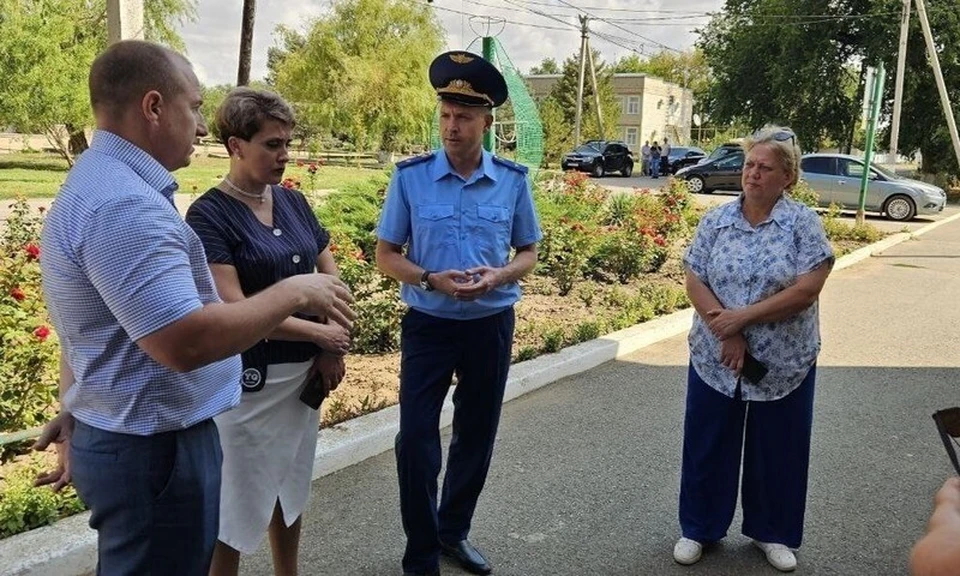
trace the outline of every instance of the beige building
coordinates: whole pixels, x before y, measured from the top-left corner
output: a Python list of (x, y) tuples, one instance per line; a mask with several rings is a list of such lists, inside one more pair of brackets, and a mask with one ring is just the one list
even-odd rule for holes
[[(618, 125), (615, 129), (606, 128), (608, 138), (623, 140), (635, 155), (646, 140), (662, 142), (665, 135), (672, 144), (686, 144), (690, 143), (693, 106), (692, 91), (673, 83), (639, 73), (615, 73), (612, 79), (613, 90), (622, 108)], [(556, 74), (525, 76), (532, 97), (538, 102), (547, 96), (562, 75)]]

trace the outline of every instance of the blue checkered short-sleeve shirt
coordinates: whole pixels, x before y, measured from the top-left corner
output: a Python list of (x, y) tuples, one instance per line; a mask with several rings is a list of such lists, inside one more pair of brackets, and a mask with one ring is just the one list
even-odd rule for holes
[(177, 186), (169, 172), (140, 148), (109, 132), (97, 131), (89, 149), (80, 156), (47, 215), (41, 237), (41, 264), (44, 295), (54, 327), (77, 380), (64, 399), (65, 407), (79, 420), (94, 427), (121, 433), (145, 435), (186, 428), (227, 410), (240, 402), (240, 361), (238, 355), (187, 373), (177, 373), (155, 362), (135, 342), (205, 306), (219, 301), (200, 240), (175, 209), (172, 198)]

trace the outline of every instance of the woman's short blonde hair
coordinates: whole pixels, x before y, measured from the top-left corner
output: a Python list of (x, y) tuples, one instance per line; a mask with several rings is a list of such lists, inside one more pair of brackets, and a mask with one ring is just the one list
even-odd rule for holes
[(798, 182), (800, 175), (800, 164), (801, 152), (795, 134), (791, 128), (775, 125), (767, 125), (745, 140), (744, 145), (745, 154), (750, 152), (753, 147), (759, 144), (768, 145), (774, 152), (776, 157), (784, 171), (791, 175), (791, 179), (786, 188), (791, 189)]
[(247, 141), (251, 140), (262, 129), (265, 122), (269, 120), (276, 120), (291, 128), (295, 125), (295, 117), (292, 109), (283, 98), (273, 92), (245, 87), (237, 87), (229, 92), (216, 112), (216, 123), (220, 138), (229, 153), (231, 153), (228, 142), (231, 136)]

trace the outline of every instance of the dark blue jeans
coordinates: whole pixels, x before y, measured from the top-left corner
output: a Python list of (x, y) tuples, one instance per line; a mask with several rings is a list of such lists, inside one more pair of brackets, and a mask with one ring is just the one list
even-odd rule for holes
[(137, 436), (104, 431), (77, 421), (71, 444), (72, 479), (79, 495), (91, 510), (90, 527), (98, 531), (98, 574), (109, 576), (207, 576), (219, 527), (219, 502), (222, 455), (217, 428), (211, 419), (187, 429), (148, 436)]
[[(402, 569), (414, 572), (429, 572), (439, 565), (440, 541), (454, 544), (467, 537), (474, 511), (490, 466), (510, 361), (515, 319), (511, 309), (476, 320), (447, 320), (412, 310), (402, 320), (400, 394), (400, 431), (396, 439), (396, 449), (402, 522), (408, 539)], [(438, 479), (442, 454), (439, 429), (440, 411), (455, 371), (459, 377), (453, 398), (455, 408), (450, 449), (439, 510), (437, 504)]]
[(742, 464), (742, 481), (743, 535), (756, 540), (799, 548), (802, 542), (809, 463), (816, 367), (812, 367), (799, 387), (783, 398), (773, 401), (744, 401), (739, 398), (731, 398), (709, 387), (690, 365), (688, 374), (679, 511), (679, 519), (683, 536), (704, 543), (716, 542), (725, 536), (734, 516)]

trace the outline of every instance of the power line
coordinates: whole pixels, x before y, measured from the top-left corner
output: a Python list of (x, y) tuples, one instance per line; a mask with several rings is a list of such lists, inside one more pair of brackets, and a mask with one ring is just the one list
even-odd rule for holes
[[(646, 13), (693, 13), (697, 11), (683, 10), (644, 9), (622, 8), (592, 7), (581, 7), (571, 6), (571, 8), (578, 10), (604, 11), (615, 12)], [(538, 1), (534, 0), (518, 0), (524, 3), (528, 4), (558, 8), (563, 8), (558, 6), (549, 2)]]
[[(559, 17), (517, 5), (522, 11), (527, 12), (559, 22), (568, 26), (568, 28), (561, 28), (561, 27), (502, 19), (506, 23), (529, 27), (539, 29), (563, 31), (567, 31), (570, 29), (579, 30), (578, 27), (559, 18)], [(626, 43), (634, 43), (635, 41), (614, 36), (593, 32), (594, 35), (608, 43), (640, 55), (644, 53), (643, 47), (638, 43), (639, 48), (627, 45)], [(430, 3), (430, 6), (435, 9), (471, 17), (492, 17), (488, 15), (472, 13), (443, 7)], [(494, 7), (471, 0), (473, 4), (493, 8), (506, 9), (503, 7)], [(513, 4), (510, 0), (502, 0), (505, 2)], [(410, 0), (411, 2), (420, 3), (415, 0)]]
[[(579, 31), (579, 27), (568, 23), (555, 16), (545, 13), (535, 9), (526, 7), (519, 4), (514, 0), (501, 0), (507, 3), (521, 8), (526, 11), (542, 17), (544, 17), (566, 24)], [(643, 50), (628, 46), (621, 42), (610, 38), (605, 35), (601, 35), (594, 31), (593, 34), (607, 42), (640, 55), (643, 55)], [(636, 34), (633, 32), (628, 30), (629, 33)]]
[[(502, 10), (519, 13), (528, 14), (529, 12), (526, 8), (511, 6), (497, 6), (480, 2), (476, 0), (465, 0), (474, 5), (498, 10)], [(544, 13), (545, 16), (549, 16), (559, 18), (569, 17), (573, 15), (569, 14), (550, 14)]]
[[(466, 16), (475, 17), (494, 17), (501, 20), (505, 23), (522, 26), (541, 29), (565, 31), (569, 28), (562, 28), (554, 26), (545, 25), (526, 22), (519, 22), (506, 19), (500, 17), (483, 14), (479, 14), (457, 10), (449, 8), (445, 8), (432, 3), (428, 4), (434, 9)], [(414, 3), (424, 4), (420, 2), (416, 2)]]
[(517, 6), (528, 12), (559, 22), (579, 31), (579, 27), (573, 24), (554, 16), (523, 6), (519, 4), (513, 0), (502, 0), (505, 2), (512, 5)]
[(651, 38), (644, 36), (617, 24), (609, 21), (603, 18), (598, 17), (583, 9), (575, 6), (564, 0), (557, 0), (563, 4), (576, 9), (592, 19), (605, 23), (628, 33), (636, 36), (652, 44), (661, 46), (663, 48), (678, 53), (682, 53), (682, 51), (657, 41)]
[[(565, 6), (558, 6), (549, 1), (527, 0), (518, 0), (522, 3), (555, 8), (562, 8), (580, 11), (607, 12), (627, 12), (635, 14), (674, 14), (691, 16), (696, 15), (712, 16), (720, 13), (691, 10), (614, 8), (595, 6), (577, 6), (564, 2)], [(885, 12), (879, 12), (871, 14), (851, 14), (847, 15), (837, 14), (802, 14), (798, 15), (782, 14), (763, 14), (751, 15), (751, 17), (776, 19), (781, 18), (836, 18), (840, 19), (855, 18), (869, 18), (877, 16), (900, 15), (900, 10)], [(938, 11), (954, 10), (946, 6), (937, 8)], [(729, 14), (724, 16), (732, 17), (737, 15)], [(619, 21), (619, 18), (607, 18)], [(928, 8), (928, 12), (932, 11)]]

